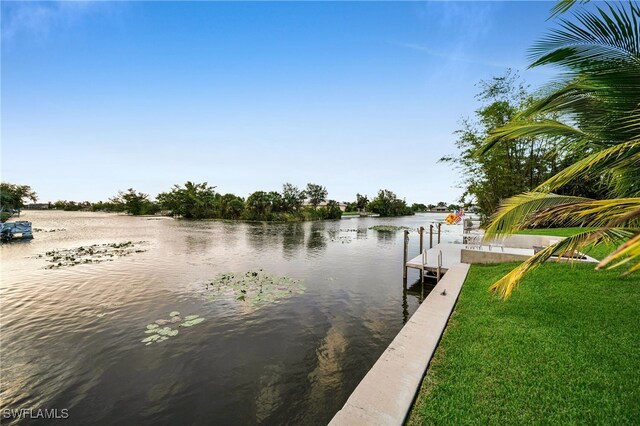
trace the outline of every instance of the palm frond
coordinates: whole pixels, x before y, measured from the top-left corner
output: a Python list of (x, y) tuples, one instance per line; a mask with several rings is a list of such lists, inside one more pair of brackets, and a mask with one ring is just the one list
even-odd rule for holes
[(597, 12), (581, 11), (574, 14), (577, 23), (566, 19), (560, 19), (560, 28), (553, 31), (539, 42), (535, 44), (531, 51), (534, 61), (531, 67), (547, 64), (553, 64), (570, 67), (578, 67), (583, 70), (588, 69), (596, 69), (600, 71), (613, 70), (627, 62), (632, 64), (640, 59), (640, 37), (636, 29), (639, 10), (632, 4), (630, 8), (609, 6), (608, 13), (602, 9), (598, 7)]
[[(577, 3), (578, 0), (559, 0), (553, 7), (551, 10), (551, 16), (547, 19), (551, 19), (558, 15), (566, 12)], [(579, 2), (584, 3), (588, 2), (588, 0), (582, 0)]]
[(633, 234), (627, 230), (617, 228), (613, 228), (603, 232), (597, 231), (586, 231), (566, 238), (540, 251), (525, 261), (491, 286), (490, 290), (497, 294), (503, 299), (507, 299), (526, 274), (533, 270), (549, 259), (554, 255), (558, 256), (558, 261), (571, 261), (575, 253), (587, 246), (598, 246), (604, 244), (619, 244)]
[(503, 201), (498, 209), (490, 219), (490, 223), (485, 232), (485, 238), (512, 233), (525, 228), (530, 223), (531, 215), (542, 210), (558, 205), (590, 201), (589, 198), (542, 193), (540, 192), (527, 192), (529, 193), (520, 194)]
[(526, 224), (533, 226), (543, 224), (550, 226), (557, 224), (565, 226), (576, 226), (588, 228), (611, 228), (615, 227), (640, 228), (640, 219), (637, 214), (640, 210), (640, 198), (592, 200), (561, 204), (533, 213)]
[[(596, 269), (600, 269), (608, 265), (610, 265), (608, 269), (616, 268), (626, 263), (640, 258), (640, 232), (623, 244), (615, 251), (608, 256), (599, 263)], [(640, 270), (640, 263), (628, 269), (627, 274)], [(618, 262), (611, 265), (614, 261)]]
[(587, 156), (561, 171), (543, 183), (534, 190), (544, 192), (552, 191), (567, 184), (572, 180), (584, 177), (590, 175), (600, 174), (606, 172), (614, 174), (628, 168), (636, 169), (640, 168), (640, 140), (635, 140), (624, 143), (621, 143), (604, 149)]
[(559, 137), (575, 139), (576, 140), (585, 138), (585, 133), (575, 127), (568, 125), (556, 120), (550, 119), (544, 119), (536, 121), (512, 121), (505, 125), (490, 132), (485, 142), (476, 153), (476, 155), (484, 155), (498, 143), (503, 140), (510, 140), (528, 137), (535, 137), (543, 135), (549, 137)]

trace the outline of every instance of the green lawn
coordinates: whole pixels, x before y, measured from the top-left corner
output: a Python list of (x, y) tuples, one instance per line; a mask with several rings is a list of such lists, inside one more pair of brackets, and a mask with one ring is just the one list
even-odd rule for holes
[[(564, 237), (569, 237), (593, 228), (568, 227), (564, 228), (553, 228), (539, 229), (522, 230), (517, 233), (529, 235), (544, 235)], [(610, 246), (602, 245), (586, 248), (583, 252), (597, 259), (602, 259), (612, 252), (613, 252), (616, 246)]]
[(501, 301), (488, 292), (489, 285), (513, 268), (516, 264), (476, 265), (472, 267), (454, 312), (425, 378), (418, 398), (408, 421), (409, 425), (428, 424), (639, 424), (640, 413), (640, 273), (622, 279), (619, 270), (595, 272), (592, 265), (547, 263), (525, 278), (509, 300)]

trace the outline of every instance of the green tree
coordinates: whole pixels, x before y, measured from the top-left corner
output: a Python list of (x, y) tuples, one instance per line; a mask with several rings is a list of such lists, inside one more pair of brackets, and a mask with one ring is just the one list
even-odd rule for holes
[(117, 195), (110, 200), (112, 203), (121, 205), (122, 210), (132, 215), (152, 214), (156, 212), (157, 208), (149, 198), (148, 194), (138, 192), (132, 188), (130, 188), (126, 191), (119, 191)]
[[(629, 272), (640, 270), (640, 262), (630, 262), (640, 256), (640, 26), (640, 9), (635, 2), (626, 5), (595, 7), (592, 11), (584, 9), (574, 13), (572, 19), (560, 19), (559, 27), (532, 47), (533, 67), (550, 64), (563, 69), (562, 79), (551, 86), (547, 95), (513, 117), (503, 126), (493, 131), (478, 154), (485, 156), (518, 138), (552, 138), (557, 150), (580, 154), (575, 160), (535, 187), (533, 191), (521, 194), (504, 201), (493, 216), (487, 231), (488, 236), (510, 233), (529, 226), (561, 224), (585, 227), (584, 231), (542, 250), (493, 285), (492, 289), (507, 298), (524, 275), (555, 254), (566, 255), (590, 245), (617, 242), (621, 246), (597, 267), (630, 265)], [(574, 182), (595, 181), (607, 188), (606, 198), (601, 199), (556, 194)], [(553, 9), (557, 14), (573, 2), (561, 2)]]
[(285, 203), (282, 196), (279, 192), (275, 191), (270, 191), (268, 194), (270, 200), (271, 206), (271, 212), (277, 213), (286, 212), (286, 208)]
[(342, 216), (342, 212), (341, 210), (338, 202), (334, 200), (329, 200), (327, 203), (327, 208), (326, 206), (327, 214), (327, 219), (340, 219)]
[(427, 206), (423, 204), (419, 203), (415, 203), (411, 205), (411, 210), (415, 212), (423, 212), (427, 211)]
[[(476, 97), (481, 102), (481, 106), (475, 113), (474, 119), (462, 119), (462, 128), (455, 133), (458, 137), (456, 145), (460, 152), (456, 155), (443, 157), (440, 161), (454, 164), (463, 174), (462, 185), (465, 191), (461, 200), (465, 205), (476, 205), (483, 220), (493, 213), (502, 200), (522, 192), (531, 190), (554, 174), (576, 154), (555, 149), (556, 140), (553, 136), (533, 135), (519, 135), (478, 156), (477, 152), (484, 144), (487, 137), (496, 129), (506, 124), (534, 102), (533, 97), (528, 93), (528, 89), (517, 74), (510, 70), (503, 76), (495, 77), (479, 83), (480, 91)], [(581, 190), (595, 186), (590, 183)]]
[(160, 205), (163, 209), (168, 210), (174, 215), (181, 216), (188, 219), (202, 219), (215, 217), (216, 201), (215, 187), (210, 186), (207, 182), (197, 183), (187, 181), (183, 187), (176, 184), (171, 191), (165, 193), (161, 193), (156, 197)]
[(271, 219), (272, 211), (272, 197), (269, 193), (262, 191), (256, 191), (247, 198), (246, 205), (246, 209), (247, 219), (254, 220), (261, 220), (263, 221)]
[(358, 210), (362, 212), (366, 211), (367, 206), (369, 202), (368, 198), (365, 194), (364, 196), (358, 193), (356, 195), (356, 203)]
[(25, 202), (29, 200), (33, 202), (37, 202), (37, 194), (27, 185), (19, 185), (3, 182), (0, 185), (0, 211), (20, 210), (25, 206)]
[(304, 191), (300, 190), (294, 185), (286, 182), (283, 186), (282, 195), (285, 211), (289, 213), (299, 213), (303, 205), (306, 195)]
[(405, 201), (397, 198), (396, 194), (389, 190), (383, 189), (378, 191), (378, 195), (369, 203), (369, 210), (380, 215), (380, 216), (385, 217), (407, 215), (415, 214), (407, 205)]
[(243, 213), (245, 207), (244, 205), (244, 201), (242, 198), (230, 193), (222, 195), (216, 193), (216, 197), (217, 217), (225, 219), (240, 219)]
[(111, 202), (106, 202), (98, 201), (100, 202), (93, 203), (91, 206), (91, 210), (95, 212), (96, 211), (113, 212), (122, 211), (122, 207), (118, 204)]
[(309, 183), (308, 182), (307, 187), (305, 192), (310, 204), (312, 205), (315, 210), (319, 204), (325, 201), (328, 194), (328, 192), (326, 188), (320, 185)]

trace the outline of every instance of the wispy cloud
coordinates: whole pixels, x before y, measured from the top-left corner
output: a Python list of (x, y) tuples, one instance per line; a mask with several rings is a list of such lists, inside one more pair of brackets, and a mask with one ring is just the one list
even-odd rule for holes
[(40, 39), (47, 38), (52, 32), (75, 24), (82, 20), (85, 16), (99, 8), (104, 8), (104, 4), (91, 1), (61, 1), (31, 2), (3, 1), (1, 6), (2, 20), (2, 28), (1, 35), (3, 44), (11, 41), (19, 37), (34, 37)]
[(460, 50), (450, 51), (446, 53), (438, 51), (428, 46), (416, 43), (393, 42), (394, 45), (421, 52), (427, 55), (443, 59), (447, 61), (458, 62), (475, 65), (480, 65), (499, 68), (525, 69), (528, 66), (524, 63), (511, 63), (496, 61), (492, 61), (473, 57), (460, 52)]
[[(499, 3), (487, 2), (464, 1), (448, 2), (431, 1), (418, 4), (416, 11), (418, 16), (429, 30), (426, 37), (418, 41), (414, 40), (406, 41), (390, 41), (391, 44), (436, 58), (441, 59), (440, 70), (442, 74), (457, 73), (457, 67), (463, 65), (467, 67), (480, 66), (502, 69), (510, 68), (518, 70), (527, 70), (529, 64), (525, 58), (498, 58), (494, 56), (475, 54), (477, 47), (486, 44), (499, 28), (496, 20), (497, 12), (503, 5)], [(539, 74), (550, 74), (549, 70), (536, 68), (528, 71)]]

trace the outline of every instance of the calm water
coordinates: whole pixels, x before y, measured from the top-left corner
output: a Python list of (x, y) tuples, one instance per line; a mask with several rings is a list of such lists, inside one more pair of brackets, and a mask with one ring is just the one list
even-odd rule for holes
[[(127, 217), (111, 214), (27, 211), (19, 219), (32, 221), (35, 228), (62, 228), (66, 231), (34, 233), (35, 240), (1, 245), (1, 357), (0, 408), (69, 409), (69, 424), (256, 424), (326, 424), (340, 407), (419, 304), (419, 292), (402, 292), (402, 233), (352, 232), (378, 224), (406, 225), (413, 229), (444, 217), (435, 213), (397, 219), (359, 218), (300, 224), (256, 224)], [(255, 309), (237, 300), (208, 300), (201, 295), (203, 281), (222, 273), (261, 270), (271, 274), (303, 279), (306, 293)], [(46, 261), (36, 256), (49, 250), (127, 241), (147, 241), (142, 252), (108, 262), (48, 270)], [(145, 346), (142, 342), (145, 326), (173, 311), (200, 314), (205, 321), (162, 343)], [(460, 226), (443, 226), (443, 241), (460, 240)], [(410, 255), (418, 255), (416, 232), (412, 234)]]

